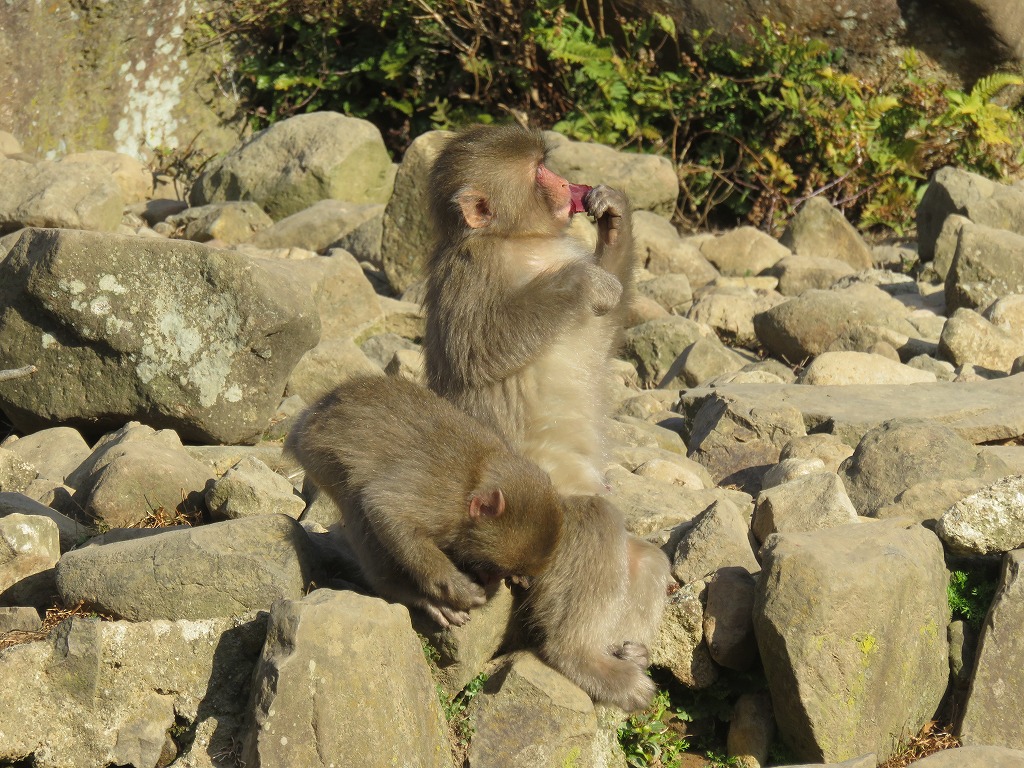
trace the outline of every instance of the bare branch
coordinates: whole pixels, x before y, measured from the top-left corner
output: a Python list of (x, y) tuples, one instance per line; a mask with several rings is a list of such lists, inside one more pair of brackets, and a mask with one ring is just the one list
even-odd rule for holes
[(0, 370), (0, 382), (26, 377), (36, 372), (38, 368), (34, 365), (29, 365), (21, 368), (15, 369)]

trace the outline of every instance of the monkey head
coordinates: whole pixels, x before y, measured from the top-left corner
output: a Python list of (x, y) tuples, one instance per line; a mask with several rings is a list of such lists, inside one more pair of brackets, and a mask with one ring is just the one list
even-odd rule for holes
[(545, 146), (540, 134), (515, 125), (502, 126), (474, 126), (453, 136), (438, 155), (430, 175), (433, 217), (442, 243), (450, 243), (463, 237), (480, 236), (508, 237), (557, 235), (565, 229), (572, 213), (583, 211), (582, 198), (589, 188), (571, 184), (545, 166)]

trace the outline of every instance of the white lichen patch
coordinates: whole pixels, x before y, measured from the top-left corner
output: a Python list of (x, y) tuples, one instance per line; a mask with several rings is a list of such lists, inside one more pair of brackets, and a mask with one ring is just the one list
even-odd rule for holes
[(1010, 551), (1024, 545), (1024, 475), (1015, 475), (1002, 478), (992, 485), (957, 502), (939, 520), (936, 531), (953, 551), (985, 554)]
[(119, 281), (115, 275), (105, 274), (100, 277), (98, 284), (99, 289), (105, 292), (117, 295), (121, 295), (125, 294), (127, 290)]
[(105, 316), (111, 313), (111, 306), (109, 298), (103, 294), (94, 298), (90, 303), (89, 308), (92, 314), (99, 316)]
[(206, 639), (220, 635), (215, 622), (212, 620), (184, 620), (177, 623), (180, 629), (181, 635), (184, 640), (188, 642), (194, 642), (198, 640)]
[(194, 393), (200, 406), (206, 408), (212, 407), (229, 391), (228, 382), (234, 359), (241, 347), (237, 337), (241, 326), (241, 321), (233, 302), (227, 295), (207, 297), (206, 309), (185, 313), (179, 308), (200, 303), (184, 301), (182, 296), (169, 296), (161, 291), (151, 301), (156, 320), (143, 330), (143, 342), (138, 354), (135, 369), (142, 383), (149, 383), (158, 377), (167, 377), (177, 382), (181, 387)]
[(58, 280), (58, 288), (65, 293), (74, 296), (80, 295), (86, 289), (86, 285), (82, 281), (75, 279), (68, 280), (64, 279)]
[(45, 332), (41, 336), (41, 345), (43, 349), (51, 349), (60, 346), (54, 336)]

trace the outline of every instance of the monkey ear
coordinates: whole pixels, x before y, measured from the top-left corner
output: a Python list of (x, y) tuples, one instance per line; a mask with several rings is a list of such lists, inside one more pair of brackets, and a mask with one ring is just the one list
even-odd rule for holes
[(462, 212), (466, 224), (471, 228), (476, 229), (488, 226), (495, 215), (490, 207), (489, 201), (486, 196), (473, 189), (464, 189), (457, 194), (456, 200)]
[(482, 518), (496, 518), (502, 515), (505, 509), (505, 502), (503, 494), (499, 487), (488, 491), (476, 491), (470, 500), (469, 509), (470, 518), (476, 520)]

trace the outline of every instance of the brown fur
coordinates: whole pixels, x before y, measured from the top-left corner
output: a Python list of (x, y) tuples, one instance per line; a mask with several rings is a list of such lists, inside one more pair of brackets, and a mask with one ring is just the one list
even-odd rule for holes
[(549, 473), (558, 490), (570, 494), (602, 491), (603, 432), (600, 424), (607, 413), (608, 365), (625, 311), (633, 294), (633, 246), (628, 202), (620, 192), (599, 185), (583, 201), (598, 223), (598, 245), (594, 252), (567, 233), (569, 194), (566, 182), (542, 167), (545, 150), (540, 135), (514, 126), (499, 128), (478, 126), (454, 136), (438, 156), (431, 173), (432, 211), (439, 242), (428, 263), (424, 349), (428, 386), (470, 414), (493, 427)]
[[(303, 465), (309, 477), (344, 510), (345, 532), (370, 587), (387, 599), (424, 609), (443, 626), (465, 623), (469, 609), (484, 603), (487, 596), (479, 581), (490, 582), (509, 575), (536, 575), (543, 569), (560, 536), (561, 501), (543, 470), (514, 452), (497, 435), (419, 385), (394, 377), (363, 377), (343, 384), (303, 412), (287, 438), (286, 447)], [(474, 504), (493, 503), (499, 490), (504, 510), (497, 514), (471, 514)]]
[(648, 647), (655, 639), (665, 603), (668, 585), (672, 583), (668, 559), (659, 548), (627, 533), (620, 512), (602, 497), (573, 496), (566, 499), (563, 532), (549, 567), (533, 580), (523, 603), (527, 623), (539, 634), (540, 654), (547, 662), (586, 691), (596, 701), (612, 704), (630, 712), (649, 706), (656, 690), (653, 681), (644, 673), (649, 663)]

